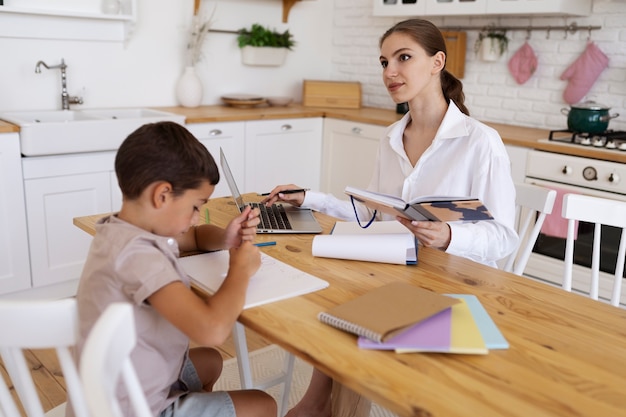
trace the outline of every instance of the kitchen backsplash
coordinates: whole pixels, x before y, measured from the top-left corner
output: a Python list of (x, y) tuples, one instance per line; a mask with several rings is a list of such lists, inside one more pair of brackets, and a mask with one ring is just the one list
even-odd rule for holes
[[(507, 65), (509, 58), (523, 45), (528, 31), (507, 32), (510, 39), (507, 53), (496, 62), (483, 62), (474, 54), (474, 45), (480, 30), (467, 31), (467, 49), (465, 75), (462, 80), (468, 106), (472, 115), (482, 120), (551, 129), (566, 129), (567, 117), (560, 112), (562, 108), (569, 107), (563, 99), (563, 92), (568, 82), (558, 79), (565, 70), (585, 50), (589, 31), (583, 29), (566, 37), (562, 31), (540, 31), (532, 31), (528, 41), (538, 59), (538, 69), (526, 83), (519, 85), (509, 72)], [(440, 27), (469, 26), (480, 28), (492, 24), (503, 26), (563, 26), (575, 22), (581, 27), (602, 26), (591, 32), (591, 39), (609, 58), (609, 63), (589, 92), (587, 97), (611, 108), (610, 114), (620, 113), (620, 117), (610, 120), (609, 129), (626, 130), (626, 12), (626, 1), (594, 0), (592, 16), (586, 17), (494, 17), (440, 17), (428, 19)], [(380, 67), (378, 61), (378, 40), (386, 29), (406, 17), (371, 17), (372, 0), (353, 0), (349, 2), (334, 1), (334, 42), (332, 54), (332, 79), (360, 81), (362, 85), (364, 106), (395, 108), (382, 84)]]

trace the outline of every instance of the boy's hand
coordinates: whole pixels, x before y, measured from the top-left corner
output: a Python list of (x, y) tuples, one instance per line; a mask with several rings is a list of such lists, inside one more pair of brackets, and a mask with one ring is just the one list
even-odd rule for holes
[(256, 234), (256, 226), (260, 223), (259, 214), (259, 210), (246, 206), (243, 212), (229, 223), (225, 230), (225, 246), (228, 248), (238, 247), (245, 241), (254, 241)]
[(245, 277), (249, 278), (257, 272), (261, 264), (261, 257), (259, 248), (249, 241), (245, 241), (238, 247), (234, 247), (229, 249), (230, 258), (229, 263), (229, 271), (227, 275), (237, 277)]

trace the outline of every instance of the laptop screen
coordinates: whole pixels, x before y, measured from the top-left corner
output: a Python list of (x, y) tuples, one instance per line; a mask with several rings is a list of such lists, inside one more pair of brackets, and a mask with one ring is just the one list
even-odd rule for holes
[(232, 173), (230, 169), (225, 156), (221, 147), (220, 148), (220, 162), (222, 169), (224, 177), (225, 177), (232, 195), (235, 200), (237, 206), (241, 212), (245, 205), (241, 194), (238, 189)]

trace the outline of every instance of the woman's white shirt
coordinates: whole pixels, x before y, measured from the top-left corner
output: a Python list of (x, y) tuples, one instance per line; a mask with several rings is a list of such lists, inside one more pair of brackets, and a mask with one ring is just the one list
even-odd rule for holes
[[(411, 119), (409, 113), (388, 128), (385, 135), (380, 141), (377, 159), (368, 189), (374, 191), (397, 196), (406, 201), (423, 196), (466, 196), (479, 198), (491, 212), (496, 221), (480, 221), (475, 223), (459, 222), (449, 222), (452, 234), (450, 245), (445, 252), (465, 257), (495, 267), (495, 262), (511, 253), (517, 245), (518, 237), (514, 229), (515, 207), (515, 188), (512, 180), (508, 155), (499, 135), (495, 130), (462, 113), (451, 100), (447, 111), (431, 145), (427, 148), (415, 166), (411, 165), (403, 146), (403, 132)], [(352, 221), (356, 220), (351, 202), (337, 199), (333, 195), (310, 191), (306, 193), (303, 205), (336, 217)], [(357, 205), (361, 222), (369, 220), (371, 214), (365, 207)], [(392, 220), (392, 216), (382, 215), (381, 219)]]

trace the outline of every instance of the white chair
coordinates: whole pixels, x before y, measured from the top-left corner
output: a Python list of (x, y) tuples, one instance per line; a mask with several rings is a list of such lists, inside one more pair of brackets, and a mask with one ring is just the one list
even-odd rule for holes
[[(75, 363), (71, 351), (78, 338), (78, 318), (76, 302), (73, 298), (50, 301), (0, 301), (0, 355), (22, 405), (28, 417), (65, 417), (66, 402), (45, 413), (23, 352), (27, 349), (55, 349), (64, 378), (69, 400), (77, 417), (89, 417), (78, 373), (78, 368)], [(13, 400), (7, 387), (0, 376), (0, 415), (7, 417), (20, 417), (17, 405)]]
[(283, 386), (280, 403), (278, 405), (278, 417), (282, 417), (287, 411), (295, 358), (293, 354), (285, 351), (285, 361), (282, 370), (275, 376), (255, 381), (253, 380), (245, 332), (245, 328), (241, 323), (237, 322), (233, 328), (233, 338), (235, 346), (241, 386), (242, 389), (255, 389), (266, 390), (271, 387), (282, 384)]
[(522, 275), (545, 219), (547, 215), (551, 214), (555, 201), (557, 191), (536, 185), (523, 183), (515, 183), (516, 193), (516, 216), (520, 221), (520, 226), (518, 231), (520, 239), (518, 247), (507, 259), (503, 270), (514, 273), (518, 275)]
[(576, 220), (594, 224), (594, 232), (591, 273), (590, 298), (597, 300), (598, 296), (600, 257), (601, 226), (606, 225), (621, 228), (621, 235), (616, 264), (613, 287), (610, 303), (615, 306), (619, 305), (620, 300), (626, 250), (626, 202), (595, 197), (573, 194), (565, 194), (563, 201), (562, 216), (568, 220), (568, 228), (565, 255), (565, 266), (562, 287), (567, 291), (571, 291)]
[(121, 303), (112, 303), (102, 314), (92, 329), (85, 343), (80, 360), (80, 374), (87, 404), (93, 417), (123, 417), (116, 395), (116, 391), (121, 379), (127, 391), (136, 417), (153, 417), (131, 360), (130, 355), (136, 343), (136, 336), (133, 312), (131, 304)]

